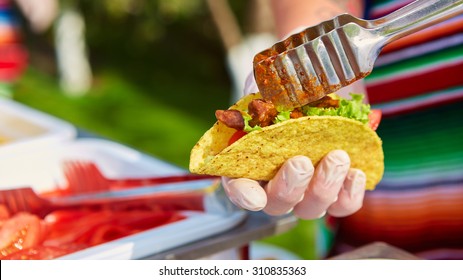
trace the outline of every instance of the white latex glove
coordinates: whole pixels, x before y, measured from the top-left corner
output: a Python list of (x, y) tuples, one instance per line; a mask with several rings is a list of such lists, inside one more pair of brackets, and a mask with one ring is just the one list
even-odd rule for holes
[[(265, 183), (243, 178), (234, 179), (223, 178), (224, 188), (229, 198), (234, 204), (247, 210), (256, 211), (262, 210), (270, 215), (282, 215), (292, 211), (297, 216), (303, 219), (317, 219), (328, 213), (333, 216), (338, 217), (350, 215), (361, 208), (365, 191), (366, 175), (359, 169), (350, 168), (350, 159), (347, 153), (341, 150), (334, 150), (326, 155), (315, 169), (310, 159), (304, 156), (297, 156), (290, 159), (282, 166), (273, 179)], [(258, 91), (252, 76), (250, 74), (245, 86), (246, 93)]]

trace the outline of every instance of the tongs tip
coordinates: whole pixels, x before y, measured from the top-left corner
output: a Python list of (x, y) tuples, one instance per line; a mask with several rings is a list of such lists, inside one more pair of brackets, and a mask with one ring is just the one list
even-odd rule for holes
[[(254, 71), (254, 76), (259, 90), (263, 98), (275, 104), (278, 109), (288, 110), (303, 106), (312, 102), (316, 101), (365, 76), (355, 64), (355, 57), (347, 41), (343, 28), (351, 22), (365, 27), (368, 23), (348, 14), (342, 14), (315, 26), (312, 26), (290, 36), (284, 40), (276, 43), (272, 47), (257, 54), (253, 59)], [(350, 68), (350, 62), (354, 63)]]

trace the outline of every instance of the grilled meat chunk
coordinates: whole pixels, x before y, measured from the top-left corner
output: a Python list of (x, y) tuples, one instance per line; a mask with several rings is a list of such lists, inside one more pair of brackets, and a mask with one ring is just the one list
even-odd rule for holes
[[(254, 99), (249, 104), (247, 113), (252, 118), (249, 120), (249, 124), (252, 128), (257, 125), (261, 127), (265, 127), (273, 124), (278, 112), (272, 102), (261, 99)], [(243, 130), (245, 127), (245, 122), (242, 114), (247, 114), (235, 109), (230, 109), (228, 110), (217, 110), (215, 114), (217, 119), (218, 120), (227, 126), (239, 130)], [(339, 107), (339, 100), (333, 98), (329, 96), (326, 96), (319, 100), (306, 106), (325, 108), (335, 108)], [(290, 118), (299, 118), (304, 116), (303, 109), (301, 108), (295, 108), (290, 114)]]
[(250, 102), (248, 106), (248, 113), (253, 119), (249, 121), (249, 125), (252, 126), (258, 125), (262, 127), (268, 126), (272, 124), (275, 118), (278, 114), (278, 112), (273, 104), (273, 103), (266, 101), (262, 99), (255, 99)]
[(245, 126), (244, 119), (240, 111), (232, 109), (230, 110), (216, 110), (215, 115), (217, 119), (218, 120), (223, 123), (227, 126), (238, 130), (243, 130)]

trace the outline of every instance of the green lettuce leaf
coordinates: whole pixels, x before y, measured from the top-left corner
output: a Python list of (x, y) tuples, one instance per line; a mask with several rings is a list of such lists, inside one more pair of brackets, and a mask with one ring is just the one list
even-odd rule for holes
[[(336, 96), (336, 99), (339, 99), (339, 108), (325, 108), (311, 107), (308, 105), (304, 106), (302, 109), (303, 114), (307, 116), (339, 116), (348, 118), (356, 120), (366, 124), (369, 120), (368, 116), (370, 112), (370, 104), (363, 104), (364, 95), (360, 94), (350, 93), (352, 99), (347, 99)], [(245, 124), (245, 128), (243, 130), (248, 133), (254, 131), (263, 129), (257, 125), (253, 127), (249, 126), (249, 122), (252, 118), (246, 112), (243, 116)], [(280, 111), (273, 121), (274, 123), (278, 123), (283, 122), (290, 119), (291, 111)]]
[(351, 93), (351, 99), (339, 98), (340, 102), (338, 108), (322, 108), (306, 106), (303, 109), (304, 114), (308, 116), (339, 116), (348, 118), (356, 120), (366, 124), (369, 121), (368, 116), (370, 112), (370, 104), (363, 104), (364, 95)]
[(253, 118), (247, 114), (244, 114), (243, 117), (245, 125), (244, 129), (242, 130), (248, 133), (253, 131), (260, 130), (263, 128), (258, 125), (252, 127), (249, 125), (249, 121)]
[(275, 116), (274, 123), (277, 123), (285, 121), (290, 119), (290, 117), (291, 111), (280, 111), (276, 117)]

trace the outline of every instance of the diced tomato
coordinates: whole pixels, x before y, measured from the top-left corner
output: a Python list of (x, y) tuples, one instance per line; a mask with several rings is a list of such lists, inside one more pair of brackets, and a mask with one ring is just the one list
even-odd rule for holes
[(18, 213), (4, 223), (0, 229), (0, 257), (3, 258), (18, 251), (40, 245), (46, 234), (46, 226), (40, 218), (34, 215), (27, 213)]
[(369, 117), (369, 125), (371, 129), (376, 130), (380, 123), (382, 116), (382, 111), (378, 109), (372, 109), (368, 117)]
[(229, 140), (228, 145), (229, 146), (247, 134), (247, 132), (241, 130), (237, 130), (232, 136)]

